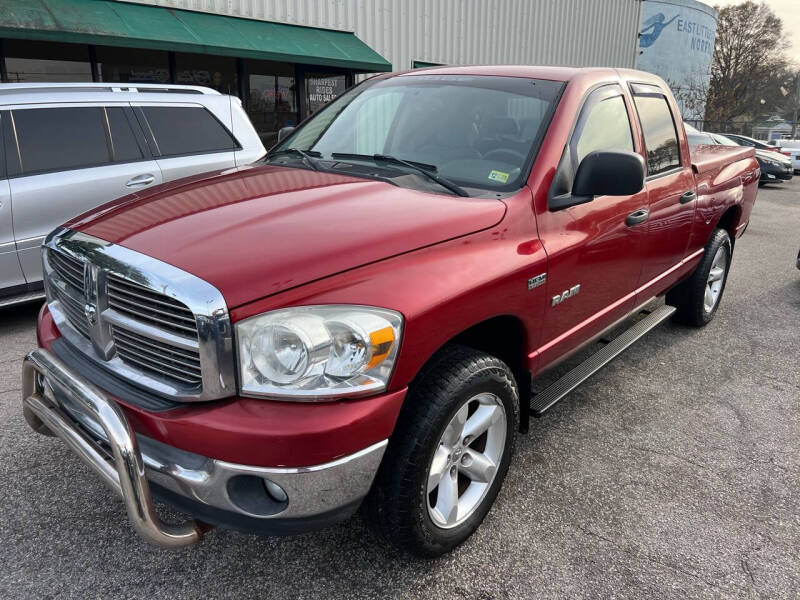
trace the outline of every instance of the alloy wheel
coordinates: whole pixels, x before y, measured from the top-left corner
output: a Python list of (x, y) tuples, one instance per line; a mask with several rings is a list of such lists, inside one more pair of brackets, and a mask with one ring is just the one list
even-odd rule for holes
[(427, 497), (428, 513), (435, 526), (446, 529), (458, 526), (472, 515), (486, 496), (494, 479), (503, 456), (507, 432), (507, 422), (505, 409), (499, 397), (491, 393), (482, 393), (468, 399), (456, 412), (446, 427), (432, 458), (427, 475)]
[(710, 313), (718, 303), (723, 287), (727, 263), (727, 254), (724, 246), (720, 246), (715, 253), (707, 281), (704, 299), (704, 309), (706, 313)]

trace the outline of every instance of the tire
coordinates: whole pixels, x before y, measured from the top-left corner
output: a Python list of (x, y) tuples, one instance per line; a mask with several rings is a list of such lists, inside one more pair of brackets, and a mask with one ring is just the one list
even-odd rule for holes
[[(666, 301), (677, 308), (675, 319), (690, 326), (699, 327), (707, 325), (714, 317), (722, 298), (731, 262), (733, 245), (728, 232), (723, 229), (715, 229), (706, 245), (702, 259), (690, 277), (667, 293)], [(712, 268), (715, 272), (714, 275), (717, 279), (711, 282)]]
[[(514, 451), (515, 437), (519, 427), (519, 398), (517, 385), (509, 368), (497, 358), (469, 348), (454, 345), (445, 348), (432, 358), (412, 385), (372, 488), (362, 507), (365, 520), (380, 537), (400, 550), (423, 557), (435, 557), (446, 553), (466, 540), (479, 526), (494, 502), (505, 477)], [(482, 419), (491, 422), (486, 432), (462, 443), (472, 428)], [(495, 469), (480, 469), (485, 464), (478, 456), (494, 458)], [(458, 432), (458, 423), (466, 419), (464, 430)], [(449, 510), (455, 500), (457, 510)]]

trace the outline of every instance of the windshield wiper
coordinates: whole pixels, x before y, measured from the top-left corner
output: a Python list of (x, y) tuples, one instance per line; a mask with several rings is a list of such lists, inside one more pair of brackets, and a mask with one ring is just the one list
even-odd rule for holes
[(436, 166), (404, 160), (390, 155), (378, 154), (366, 155), (368, 154), (344, 153), (333, 153), (331, 156), (336, 159), (364, 159), (371, 160), (375, 162), (387, 162), (402, 165), (413, 170), (455, 194), (464, 197), (470, 196), (465, 190), (453, 182), (435, 173)]
[(277, 156), (287, 154), (298, 156), (305, 165), (314, 170), (319, 171), (322, 169), (318, 162), (309, 152), (294, 148), (288, 148), (268, 153), (264, 159), (265, 162), (269, 162), (270, 159)]

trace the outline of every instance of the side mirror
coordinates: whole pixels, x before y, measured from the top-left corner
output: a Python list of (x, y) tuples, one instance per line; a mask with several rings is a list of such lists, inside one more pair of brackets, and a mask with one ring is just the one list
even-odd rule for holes
[(278, 133), (278, 140), (279, 142), (286, 138), (287, 137), (295, 130), (295, 126), (288, 126), (280, 129)]
[(640, 155), (632, 152), (596, 151), (586, 155), (579, 165), (574, 179), (571, 193), (551, 198), (548, 206), (550, 210), (558, 210), (591, 201), (595, 196), (610, 195), (632, 195), (642, 190), (644, 186), (644, 161)]

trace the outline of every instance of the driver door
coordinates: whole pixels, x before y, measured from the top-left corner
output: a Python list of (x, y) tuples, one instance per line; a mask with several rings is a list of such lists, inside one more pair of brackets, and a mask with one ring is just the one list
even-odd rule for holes
[[(540, 238), (548, 256), (547, 286), (548, 292), (547, 312), (542, 321), (542, 343), (539, 366), (544, 369), (597, 334), (633, 309), (641, 268), (640, 254), (643, 246), (646, 228), (645, 220), (632, 223), (628, 217), (648, 208), (647, 192), (643, 190), (630, 196), (599, 196), (586, 203), (555, 211), (545, 210), (537, 215)], [(596, 150), (642, 152), (631, 128), (631, 106), (619, 85), (606, 85), (595, 90), (587, 96), (554, 178), (551, 194), (571, 193), (573, 179), (582, 158)]]

